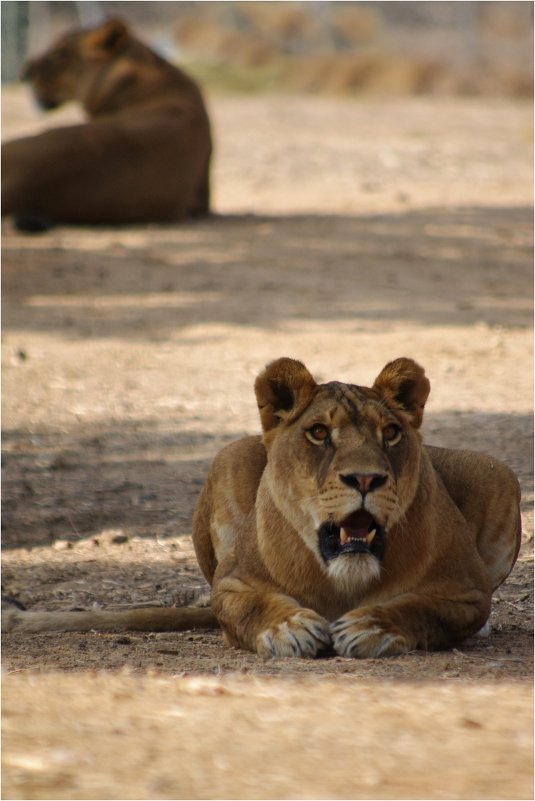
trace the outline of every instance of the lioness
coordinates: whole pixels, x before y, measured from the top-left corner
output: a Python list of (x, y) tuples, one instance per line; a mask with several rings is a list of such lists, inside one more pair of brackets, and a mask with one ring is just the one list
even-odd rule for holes
[(190, 77), (161, 58), (132, 36), (123, 21), (112, 19), (95, 28), (75, 31), (63, 36), (41, 57), (30, 61), (23, 67), (22, 78), (31, 84), (38, 103), (45, 109), (52, 109), (72, 100), (80, 102), (90, 118), (88, 123), (59, 128), (5, 143), (2, 148), (2, 214), (13, 216), (21, 229), (38, 230), (55, 223), (103, 224), (167, 221), (209, 213), (209, 171), (212, 145), (209, 119), (199, 88)]
[(519, 485), (507, 466), (484, 454), (422, 446), (419, 430), (430, 385), (422, 367), (404, 357), (387, 364), (370, 388), (334, 382), (319, 385), (301, 362), (284, 357), (270, 364), (257, 378), (255, 388), (264, 436), (247, 437), (228, 446), (216, 457), (195, 509), (193, 539), (200, 567), (212, 587), (212, 609), (147, 609), (125, 612), (37, 613), (14, 611), (5, 616), (7, 630), (86, 630), (92, 628), (157, 630), (220, 625), (229, 643), (271, 657), (313, 657), (328, 647), (347, 657), (376, 657), (450, 646), (480, 630), (489, 618), (492, 591), (502, 583), (514, 565), (520, 545)]

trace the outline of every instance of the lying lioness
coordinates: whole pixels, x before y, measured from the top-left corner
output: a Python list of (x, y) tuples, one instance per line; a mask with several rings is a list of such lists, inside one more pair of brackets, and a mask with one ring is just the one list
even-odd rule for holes
[(257, 379), (255, 387), (264, 436), (248, 437), (226, 447), (216, 458), (195, 509), (193, 538), (199, 563), (212, 588), (212, 611), (203, 609), (145, 609), (126, 612), (37, 613), (14, 611), (6, 615), (6, 627), (27, 630), (87, 630), (91, 628), (157, 630), (220, 625), (229, 643), (269, 657), (313, 656), (329, 646), (345, 657), (375, 657), (450, 646), (480, 630), (489, 618), (492, 591), (502, 583), (514, 565), (520, 545), (519, 485), (507, 466), (484, 454), (422, 446), (419, 431), (430, 386), (421, 366), (403, 357), (386, 365), (371, 388), (334, 382), (318, 385), (302, 363), (284, 357), (270, 364)]
[(208, 115), (199, 89), (195, 82), (181, 70), (169, 64), (132, 36), (122, 21), (111, 20), (94, 29), (76, 31), (64, 36), (44, 55), (27, 63), (21, 76), (31, 84), (38, 102), (44, 109), (52, 109), (72, 100), (80, 102), (90, 118), (87, 123), (52, 129), (40, 134), (8, 142), (2, 146), (2, 214), (14, 216), (19, 228), (37, 230), (55, 223), (103, 224), (167, 221), (209, 213), (209, 171), (211, 152), (211, 136)]

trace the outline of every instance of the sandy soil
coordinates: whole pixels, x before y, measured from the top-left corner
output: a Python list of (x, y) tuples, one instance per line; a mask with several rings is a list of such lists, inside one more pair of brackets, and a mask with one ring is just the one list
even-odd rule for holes
[[(532, 798), (532, 315), (531, 108), (506, 101), (401, 100), (391, 101), (264, 97), (211, 99), (217, 142), (214, 182), (216, 218), (182, 225), (108, 229), (59, 228), (36, 238), (19, 234), (3, 222), (3, 591), (34, 609), (57, 609), (108, 605), (188, 603), (206, 588), (194, 559), (190, 538), (191, 511), (210, 462), (221, 445), (258, 429), (252, 382), (264, 363), (282, 354), (301, 358), (317, 376), (367, 384), (392, 357), (410, 355), (425, 365), (433, 386), (423, 430), (428, 443), (485, 450), (505, 460), (517, 472), (523, 489), (524, 544), (515, 570), (494, 598), (492, 635), (450, 652), (358, 661), (340, 658), (265, 661), (222, 645), (220, 633), (9, 635), (3, 638), (3, 796), (9, 798)], [(3, 105), (5, 138), (44, 126), (19, 90), (7, 89)], [(48, 125), (77, 118), (71, 110), (47, 118)]]

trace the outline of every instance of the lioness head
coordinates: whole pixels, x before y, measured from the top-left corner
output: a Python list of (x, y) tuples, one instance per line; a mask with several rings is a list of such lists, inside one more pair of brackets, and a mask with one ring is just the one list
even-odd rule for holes
[(126, 25), (121, 20), (111, 19), (95, 28), (78, 30), (64, 35), (47, 51), (41, 56), (26, 62), (21, 71), (21, 79), (30, 82), (37, 101), (43, 109), (52, 109), (72, 100), (77, 100), (83, 103), (99, 77), (103, 68), (116, 59), (133, 40)]
[(400, 358), (386, 365), (370, 388), (336, 382), (317, 384), (303, 363), (283, 357), (270, 364), (256, 380), (255, 390), (263, 428), (263, 439), (268, 455), (266, 474), (271, 495), (276, 506), (297, 531), (333, 579), (351, 582), (357, 572), (361, 583), (378, 576), (389, 531), (402, 522), (418, 488), (421, 448), (419, 429), (430, 386), (423, 369), (410, 359)]

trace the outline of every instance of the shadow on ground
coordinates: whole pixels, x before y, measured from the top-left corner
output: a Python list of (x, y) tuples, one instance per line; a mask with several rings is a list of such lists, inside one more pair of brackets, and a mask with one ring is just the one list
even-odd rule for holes
[[(496, 208), (437, 209), (366, 217), (337, 216), (215, 217), (206, 221), (158, 228), (74, 229), (62, 228), (40, 236), (4, 235), (2, 289), (5, 302), (4, 325), (12, 330), (50, 331), (60, 329), (71, 330), (72, 338), (117, 337), (165, 339), (171, 332), (204, 322), (271, 327), (288, 320), (409, 320), (437, 325), (464, 324), (476, 321), (520, 327), (531, 325), (532, 245), (532, 211), (528, 208)], [(455, 275), (463, 272), (463, 293), (460, 297)]]
[[(3, 243), (3, 325), (9, 337), (7, 351), (16, 399), (24, 405), (31, 380), (39, 381), (39, 415), (30, 402), (16, 424), (14, 404), (3, 437), (3, 490), (4, 590), (34, 608), (69, 608), (96, 604), (185, 603), (206, 587), (197, 567), (190, 538), (193, 505), (215, 452), (250, 428), (240, 417), (226, 414), (228, 393), (214, 406), (208, 366), (197, 377), (197, 391), (207, 401), (203, 411), (177, 402), (168, 408), (151, 405), (170, 380), (165, 362), (156, 366), (160, 382), (136, 408), (148, 411), (145, 417), (123, 403), (113, 417), (105, 384), (115, 365), (111, 338), (119, 350), (132, 343), (148, 345), (143, 356), (147, 365), (165, 340), (177, 346), (173, 366), (180, 371), (183, 352), (200, 359), (210, 338), (219, 343), (218, 324), (248, 329), (261, 329), (261, 336), (292, 322), (294, 345), (306, 322), (325, 332), (328, 323), (349, 322), (352, 332), (388, 331), (401, 322), (475, 330), (475, 323), (528, 330), (531, 324), (532, 216), (528, 208), (435, 209), (371, 217), (328, 216), (228, 217), (176, 226), (111, 229), (57, 229), (37, 238), (13, 234), (7, 225)], [(531, 572), (528, 554), (496, 596), (496, 633), (491, 643), (479, 641), (456, 652), (382, 660), (323, 660), (259, 664), (259, 659), (223, 647), (220, 633), (172, 633), (166, 638), (93, 634), (5, 638), (4, 659), (7, 669), (154, 668), (165, 671), (219, 672), (245, 670), (283, 675), (332, 673), (399, 679), (415, 674), (451, 678), (526, 678), (531, 656)], [(471, 411), (453, 398), (445, 411), (425, 413), (424, 436), (428, 443), (487, 451), (503, 458), (518, 474), (525, 494), (524, 511), (531, 512), (532, 417), (528, 414)], [(75, 367), (83, 377), (87, 352), (93, 341), (104, 344), (92, 357), (99, 374), (90, 387), (77, 375), (77, 398), (98, 401), (97, 418), (66, 414)], [(131, 397), (140, 391), (134, 377), (140, 356), (134, 348), (130, 355), (132, 372), (114, 387), (115, 396)], [(36, 333), (45, 343), (40, 361), (24, 352), (24, 333)], [(46, 392), (65, 345), (69, 346), (56, 394)], [(333, 326), (332, 340), (337, 348), (349, 326)], [(473, 361), (490, 352), (466, 342)], [(477, 407), (478, 378), (465, 373)], [(229, 339), (228, 364), (235, 362), (236, 342)], [(442, 348), (443, 331), (435, 328), (436, 349)], [(484, 326), (474, 336), (479, 344), (487, 335)], [(173, 396), (180, 400), (181, 386), (171, 383)]]
[[(169, 423), (162, 429), (162, 421), (128, 421), (107, 424), (78, 424), (71, 433), (44, 431), (3, 431), (2, 525), (3, 548), (49, 545), (57, 540), (74, 541), (103, 530), (118, 529), (129, 535), (166, 538), (190, 533), (194, 502), (206, 475), (210, 462), (221, 447), (247, 433), (237, 431), (233, 434), (213, 435), (183, 431)], [(453, 411), (426, 414), (424, 433), (427, 443), (448, 447), (464, 447), (497, 454), (515, 470), (527, 492), (526, 505), (530, 505), (531, 451), (520, 457), (515, 444), (519, 437), (532, 437), (533, 421), (530, 415), (491, 414)]]

